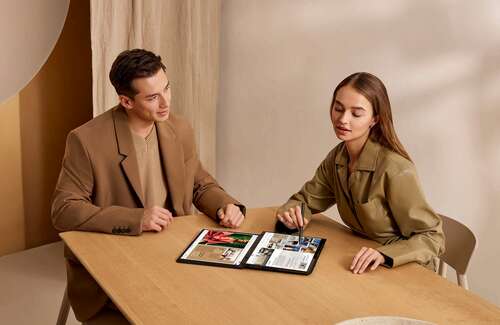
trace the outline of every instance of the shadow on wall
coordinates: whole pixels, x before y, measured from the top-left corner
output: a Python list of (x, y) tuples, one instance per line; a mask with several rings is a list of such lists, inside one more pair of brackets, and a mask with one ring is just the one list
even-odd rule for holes
[[(481, 181), (481, 186), (479, 194), (482, 198), (481, 201), (484, 205), (481, 216), (483, 217), (481, 223), (476, 232), (478, 239), (478, 247), (475, 255), (470, 277), (472, 286), (489, 297), (493, 301), (500, 305), (500, 291), (498, 287), (489, 283), (483, 279), (497, 279), (500, 266), (500, 248), (498, 232), (500, 228), (500, 130), (499, 124), (500, 120), (500, 43), (497, 48), (484, 55), (476, 88), (479, 95), (474, 114), (469, 115), (471, 123), (475, 128), (475, 144), (477, 152)], [(473, 214), (472, 219), (478, 216)]]
[(89, 3), (84, 1), (72, 1), (62, 33), (48, 60), (36, 76), (20, 94), (20, 122), (21, 130), (22, 162), (26, 249), (60, 239), (51, 224), (50, 215), (51, 198), (60, 169), (65, 146), (67, 132), (92, 118), (91, 61), (90, 34), (90, 12)]

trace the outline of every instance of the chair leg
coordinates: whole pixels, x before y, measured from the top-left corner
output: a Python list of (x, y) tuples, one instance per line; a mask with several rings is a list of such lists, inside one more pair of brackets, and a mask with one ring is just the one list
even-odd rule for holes
[(465, 289), (468, 290), (469, 290), (469, 287), (467, 277), (465, 274), (458, 274), (457, 272), (457, 281), (459, 285), (460, 286)]
[(68, 317), (69, 311), (70, 306), (67, 292), (67, 288), (66, 287), (63, 297), (56, 325), (65, 325)]
[(440, 258), (439, 267), (439, 275), (446, 278), (447, 272), (447, 264), (441, 259)]
[(437, 257), (433, 257), (434, 268), (434, 272), (438, 274), (439, 272), (439, 267), (440, 259)]

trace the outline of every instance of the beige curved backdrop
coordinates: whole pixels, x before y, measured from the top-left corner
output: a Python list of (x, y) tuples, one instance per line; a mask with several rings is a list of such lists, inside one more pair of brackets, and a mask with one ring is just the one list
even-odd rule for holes
[[(75, 1), (70, 2), (67, 18), (59, 38), (47, 56), (47, 60), (35, 74), (22, 90), (10, 96), (10, 99), (0, 104), (0, 185), (0, 255), (32, 247), (59, 239), (50, 222), (50, 200), (60, 168), (67, 131), (89, 120), (92, 116), (91, 67), (90, 38), (90, 11), (88, 1)], [(51, 0), (43, 1), (19, 1), (9, 0), (8, 6), (15, 2), (19, 5), (35, 2), (31, 7), (10, 13), (9, 20), (23, 19), (27, 14), (23, 10), (27, 10), (38, 18), (22, 22), (32, 26), (25, 26), (28, 31), (37, 28), (35, 36), (42, 37), (46, 27), (53, 32), (52, 22), (40, 24), (38, 12), (43, 16), (43, 11), (59, 3), (63, 8), (54, 8), (55, 11), (64, 9), (64, 1)], [(10, 64), (8, 70), (3, 70), (0, 79), (4, 81), (16, 76), (17, 69), (13, 63), (19, 63), (23, 69), (29, 64), (33, 64), (29, 58), (21, 60), (26, 53), (21, 52), (18, 60)], [(17, 37), (7, 46), (2, 45), (2, 52), (21, 46), (25, 38)], [(12, 29), (0, 28), (0, 34), (3, 39), (13, 33)], [(2, 26), (9, 25), (4, 21), (0, 21)], [(38, 3), (46, 5), (42, 9)], [(48, 20), (55, 19), (52, 15)]]
[(60, 35), (68, 12), (69, 0), (24, 0), (12, 1), (2, 1), (0, 13), (0, 44), (2, 44), (2, 53), (0, 57), (0, 69), (2, 77), (0, 79), (0, 103), (19, 91), (36, 75), (51, 53)]

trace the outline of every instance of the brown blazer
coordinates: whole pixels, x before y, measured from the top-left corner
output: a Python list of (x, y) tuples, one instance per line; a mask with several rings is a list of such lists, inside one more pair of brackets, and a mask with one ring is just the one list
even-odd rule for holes
[[(67, 138), (66, 149), (59, 178), (53, 195), (52, 212), (53, 225), (58, 231), (80, 230), (119, 234), (140, 235), (144, 205), (135, 150), (125, 111), (121, 106), (117, 106), (70, 132)], [(156, 124), (160, 154), (168, 188), (168, 207), (174, 216), (192, 214), (192, 204), (208, 216), (216, 218), (216, 210), (230, 203), (241, 205), (221, 188), (212, 176), (204, 170), (197, 156), (193, 132), (187, 121), (171, 113), (168, 121)], [(68, 295), (77, 319), (83, 321), (92, 317), (107, 303), (108, 298), (95, 281), (68, 248), (66, 248), (68, 279)]]

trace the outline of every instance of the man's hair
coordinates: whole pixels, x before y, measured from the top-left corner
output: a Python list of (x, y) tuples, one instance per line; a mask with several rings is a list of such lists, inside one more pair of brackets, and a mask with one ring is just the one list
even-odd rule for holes
[(130, 50), (126, 50), (120, 53), (113, 63), (109, 75), (110, 80), (116, 91), (120, 95), (125, 95), (132, 98), (138, 93), (132, 86), (132, 82), (134, 79), (153, 76), (155, 74), (161, 69), (166, 70), (165, 66), (162, 62), (160, 56), (143, 49), (134, 49)]

